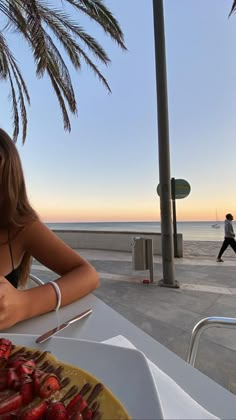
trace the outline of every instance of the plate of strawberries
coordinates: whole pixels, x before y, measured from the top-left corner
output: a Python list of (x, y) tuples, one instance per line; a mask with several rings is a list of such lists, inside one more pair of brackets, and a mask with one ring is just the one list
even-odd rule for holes
[(153, 380), (144, 356), (141, 352), (131, 349), (125, 349), (96, 342), (59, 337), (55, 337), (40, 345), (35, 344), (36, 335), (4, 334), (0, 339), (0, 420), (71, 420), (140, 419), (146, 418), (155, 419), (163, 419), (156, 389), (153, 385)]

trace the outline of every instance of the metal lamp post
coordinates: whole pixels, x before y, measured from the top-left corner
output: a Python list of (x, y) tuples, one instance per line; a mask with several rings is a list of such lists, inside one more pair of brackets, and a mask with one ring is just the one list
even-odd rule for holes
[(161, 0), (153, 0), (154, 33), (155, 43), (156, 78), (157, 100), (158, 139), (159, 153), (159, 167), (160, 189), (161, 230), (162, 238), (162, 253), (163, 275), (163, 279), (159, 282), (160, 286), (178, 288), (179, 284), (175, 279), (174, 254), (172, 222), (171, 213), (171, 190), (170, 167), (169, 136), (168, 110), (167, 87), (166, 67), (165, 44), (164, 24), (163, 1)]

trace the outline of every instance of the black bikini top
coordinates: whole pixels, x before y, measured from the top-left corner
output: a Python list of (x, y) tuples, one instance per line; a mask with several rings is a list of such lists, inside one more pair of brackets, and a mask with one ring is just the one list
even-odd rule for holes
[(14, 268), (14, 264), (12, 251), (10, 239), (9, 234), (8, 232), (8, 238), (9, 250), (11, 258), (12, 266), (12, 271), (7, 275), (4, 277), (16, 288), (18, 287), (18, 283), (20, 275), (20, 266), (19, 266), (16, 268)]

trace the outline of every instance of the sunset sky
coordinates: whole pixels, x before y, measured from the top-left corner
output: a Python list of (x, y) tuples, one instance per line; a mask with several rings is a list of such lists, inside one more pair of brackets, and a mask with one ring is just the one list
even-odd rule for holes
[[(65, 133), (57, 100), (47, 79), (37, 80), (29, 49), (17, 35), (10, 35), (11, 45), (20, 65), (31, 94), (31, 106), (28, 111), (28, 135), (24, 147), (18, 139), (17, 146), (22, 160), (29, 196), (32, 204), (45, 221), (145, 221), (160, 220), (160, 202), (156, 190), (159, 180), (155, 73), (152, 0), (105, 0), (104, 2), (116, 16), (123, 30), (128, 51), (124, 53), (90, 21), (76, 13), (72, 16), (103, 44), (112, 61), (108, 68), (100, 68), (110, 84), (112, 94), (108, 93), (98, 80), (85, 65), (79, 74), (72, 73), (79, 109), (78, 118), (72, 117), (72, 133)], [(191, 192), (188, 197), (177, 202), (177, 217), (179, 221), (196, 220), (215, 220), (216, 210), (221, 221), (228, 211), (236, 215), (235, 185), (236, 131), (236, 55), (235, 51), (236, 29), (236, 14), (227, 19), (233, 0), (164, 0), (169, 108), (171, 167), (171, 176), (187, 180), (191, 186)], [(8, 87), (1, 80), (0, 126), (12, 134), (11, 108), (8, 99)]]

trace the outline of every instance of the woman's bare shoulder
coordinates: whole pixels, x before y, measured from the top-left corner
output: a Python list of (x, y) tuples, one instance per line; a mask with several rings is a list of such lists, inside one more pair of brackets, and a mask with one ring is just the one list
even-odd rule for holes
[[(11, 241), (11, 242), (16, 241), (23, 242), (25, 237), (27, 236), (31, 229), (31, 227), (35, 222), (36, 221), (31, 221), (27, 223), (26, 223), (22, 226), (11, 226), (11, 225), (7, 228), (5, 230), (5, 234), (6, 242)], [(2, 232), (4, 231), (2, 230), (1, 230)]]
[(22, 241), (27, 242), (31, 237), (31, 236), (35, 234), (43, 231), (48, 229), (44, 223), (39, 219), (31, 221), (30, 221), (26, 223), (25, 224), (24, 226), (20, 228), (14, 236), (20, 236), (22, 240)]
[(55, 243), (62, 242), (52, 230), (48, 228), (46, 224), (44, 223), (39, 219), (26, 224), (24, 228), (21, 235), (22, 235), (22, 239), (27, 249), (28, 248), (37, 248), (41, 246), (39, 245), (54, 245), (55, 247)]
[(61, 275), (82, 264), (88, 264), (85, 260), (78, 255), (75, 251), (64, 242), (41, 221), (38, 220), (25, 227), (24, 232), (24, 237), (23, 239), (25, 251), (51, 270)]

